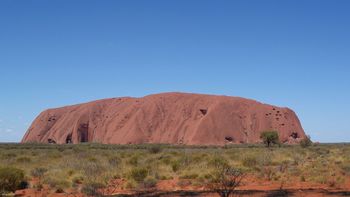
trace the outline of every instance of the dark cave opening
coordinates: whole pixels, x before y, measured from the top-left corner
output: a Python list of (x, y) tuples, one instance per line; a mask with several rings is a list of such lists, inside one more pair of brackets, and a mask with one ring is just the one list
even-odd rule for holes
[(207, 109), (200, 109), (200, 112), (203, 114), (201, 115), (206, 115), (207, 113)]
[(229, 142), (233, 142), (233, 137), (229, 136), (227, 136), (226, 135), (225, 140)]
[(50, 144), (56, 144), (56, 141), (50, 138), (48, 140), (49, 145)]
[(88, 124), (81, 124), (79, 128), (78, 129), (79, 142), (84, 143), (84, 142), (88, 142)]
[(289, 136), (292, 137), (293, 139), (297, 139), (299, 137), (297, 132), (291, 132), (293, 133)]
[(72, 138), (72, 134), (69, 134), (66, 138), (66, 144), (69, 144), (73, 143)]

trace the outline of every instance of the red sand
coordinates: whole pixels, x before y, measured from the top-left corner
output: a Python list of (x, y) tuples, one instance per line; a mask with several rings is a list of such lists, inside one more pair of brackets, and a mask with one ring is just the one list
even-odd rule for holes
[(111, 144), (165, 143), (171, 144), (206, 145), (223, 145), (229, 143), (255, 143), (260, 142), (259, 136), (262, 131), (269, 130), (278, 130), (282, 142), (292, 143), (304, 138), (305, 134), (297, 116), (292, 110), (265, 104), (252, 100), (236, 97), (195, 94), (181, 93), (162, 93), (139, 98), (124, 97), (100, 100), (82, 104), (47, 110), (43, 112), (36, 118), (23, 138), (21, 142), (31, 142), (54, 143), (62, 144), (67, 143), (93, 142)]
[[(242, 193), (238, 196), (246, 197), (245, 196), (261, 197), (272, 196), (281, 196), (277, 194), (272, 195), (273, 192), (281, 189), (285, 191), (289, 192), (288, 196), (318, 197), (319, 196), (345, 196), (340, 192), (346, 192), (350, 191), (350, 179), (347, 179), (343, 184), (332, 187), (326, 184), (322, 184), (309, 182), (301, 182), (297, 180), (286, 181), (282, 189), (281, 187), (281, 181), (269, 181), (256, 179), (254, 176), (248, 176), (243, 181), (241, 186), (236, 189)], [(176, 194), (176, 192), (187, 191), (197, 192), (197, 195), (203, 197), (216, 197), (220, 196), (215, 193), (210, 192), (209, 188), (202, 186), (193, 186), (182, 184), (179, 186), (180, 179), (162, 180), (158, 182), (155, 188), (143, 189), (144, 191), (148, 191), (150, 195), (143, 195), (137, 194), (140, 190), (126, 190), (121, 188), (126, 180), (121, 179), (111, 180), (108, 188), (102, 192), (106, 195), (127, 194), (134, 194), (134, 196), (151, 196), (174, 197), (179, 197), (185, 195)], [(81, 197), (86, 196), (80, 193), (68, 190), (60, 194), (56, 193), (45, 184), (43, 189), (39, 191), (34, 189), (17, 190), (15, 196), (30, 197), (44, 197), (48, 196), (53, 197)], [(193, 180), (180, 180), (184, 182), (188, 181), (189, 183)]]

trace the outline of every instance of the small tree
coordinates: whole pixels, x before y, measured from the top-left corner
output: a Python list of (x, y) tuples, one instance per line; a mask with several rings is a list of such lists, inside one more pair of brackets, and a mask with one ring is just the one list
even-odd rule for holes
[(306, 148), (312, 145), (311, 137), (310, 136), (306, 136), (306, 138), (302, 139), (300, 142), (300, 146), (304, 148)]
[(273, 144), (278, 144), (279, 142), (279, 136), (277, 131), (265, 131), (261, 133), (260, 137), (263, 141), (264, 144), (268, 147), (269, 147)]
[(214, 172), (210, 187), (217, 193), (222, 197), (228, 197), (232, 194), (233, 194), (237, 186), (238, 187), (241, 183), (241, 182), (244, 177), (244, 175), (241, 170), (232, 167), (228, 165), (222, 165), (221, 167), (217, 168), (218, 169)]

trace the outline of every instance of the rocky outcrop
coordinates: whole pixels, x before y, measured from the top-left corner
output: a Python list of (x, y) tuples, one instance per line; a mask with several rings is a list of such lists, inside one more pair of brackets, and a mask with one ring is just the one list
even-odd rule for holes
[(34, 121), (22, 139), (22, 143), (29, 142), (56, 143), (61, 144), (70, 143), (93, 142), (111, 144), (128, 144), (151, 143), (182, 144), (197, 145), (201, 144), (210, 145), (223, 145), (229, 143), (255, 143), (260, 142), (260, 133), (266, 130), (274, 130), (278, 131), (282, 142), (292, 143), (305, 138), (305, 134), (297, 116), (292, 110), (265, 104), (252, 100), (236, 97), (195, 94), (181, 93), (163, 93), (137, 98), (125, 97), (100, 100), (82, 104), (47, 110), (41, 113)]

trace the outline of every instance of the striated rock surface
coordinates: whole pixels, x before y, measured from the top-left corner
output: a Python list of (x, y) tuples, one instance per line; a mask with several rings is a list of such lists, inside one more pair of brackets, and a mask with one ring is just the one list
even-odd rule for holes
[(137, 98), (128, 97), (105, 99), (77, 105), (45, 110), (36, 118), (22, 139), (22, 143), (31, 142), (54, 143), (62, 144), (69, 143), (94, 142), (112, 144), (165, 143), (169, 144), (210, 145), (223, 145), (229, 143), (260, 143), (260, 132), (267, 130), (277, 130), (283, 143), (293, 143), (305, 138), (305, 134), (298, 118), (292, 110), (265, 104), (252, 100), (236, 97), (182, 93), (163, 93)]

